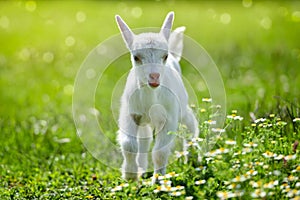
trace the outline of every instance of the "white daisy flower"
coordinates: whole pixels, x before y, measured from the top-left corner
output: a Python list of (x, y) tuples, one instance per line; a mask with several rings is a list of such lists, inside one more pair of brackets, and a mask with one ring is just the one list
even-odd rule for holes
[(201, 185), (206, 183), (206, 180), (198, 180), (200, 181), (196, 181), (195, 184), (197, 185)]
[(217, 128), (212, 128), (212, 132), (219, 133), (224, 133), (225, 131), (225, 129)]
[(284, 157), (286, 161), (287, 159), (287, 161), (290, 160), (295, 160), (297, 156), (298, 155), (294, 154), (292, 155), (288, 155)]
[(266, 121), (266, 118), (260, 118), (258, 119), (257, 119), (254, 121), (255, 123), (264, 122)]
[(227, 199), (235, 197), (235, 194), (229, 191), (228, 192), (226, 191), (219, 191), (218, 193), (217, 191), (217, 196), (221, 199)]
[(210, 98), (202, 98), (202, 102), (212, 102), (212, 99)]
[(232, 140), (227, 140), (226, 139), (225, 144), (230, 145), (236, 145), (236, 141)]
[(300, 122), (300, 118), (295, 118), (294, 120), (293, 118), (293, 122)]
[(214, 125), (216, 124), (216, 121), (212, 120), (209, 120), (204, 122), (205, 124)]

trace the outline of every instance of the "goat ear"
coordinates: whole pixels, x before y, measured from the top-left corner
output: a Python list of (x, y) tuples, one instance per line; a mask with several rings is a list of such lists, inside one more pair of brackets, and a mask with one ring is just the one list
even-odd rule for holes
[(125, 42), (128, 49), (132, 49), (131, 48), (133, 41), (134, 35), (130, 28), (128, 26), (122, 19), (119, 15), (116, 15), (115, 18), (118, 26), (122, 35), (124, 42)]
[(174, 12), (172, 11), (173, 12), (169, 12), (165, 19), (160, 32), (167, 40), (169, 39), (173, 23), (174, 17)]
[(174, 57), (177, 61), (180, 61), (183, 49), (183, 42), (185, 27), (183, 26), (175, 29), (170, 35), (169, 42), (168, 40), (169, 51)]

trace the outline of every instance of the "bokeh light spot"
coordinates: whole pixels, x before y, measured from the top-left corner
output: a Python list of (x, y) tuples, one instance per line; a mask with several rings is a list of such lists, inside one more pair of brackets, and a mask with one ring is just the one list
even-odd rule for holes
[(65, 44), (70, 47), (71, 46), (73, 46), (76, 42), (75, 38), (72, 36), (68, 36), (65, 40)]
[(221, 23), (225, 24), (229, 24), (231, 21), (231, 15), (227, 13), (223, 13), (220, 17), (220, 19)]
[(43, 60), (47, 63), (51, 63), (52, 62), (54, 58), (54, 54), (51, 52), (45, 52), (43, 55)]
[(6, 16), (1, 16), (0, 21), (0, 27), (4, 29), (8, 29), (10, 25), (10, 21), (8, 17)]
[(296, 22), (300, 22), (300, 11), (296, 11), (294, 12), (293, 12), (292, 16), (292, 20)]
[(23, 48), (19, 53), (19, 58), (24, 61), (26, 61), (31, 57), (31, 53), (29, 49), (27, 48)]
[(132, 7), (131, 14), (133, 17), (137, 18), (141, 17), (141, 16), (143, 12), (141, 8), (139, 7), (134, 7), (133, 9)]
[(94, 69), (91, 68), (87, 70), (86, 73), (86, 77), (89, 79), (93, 79), (96, 75), (96, 73)]
[(253, 2), (251, 1), (253, 0), (243, 0), (242, 3), (243, 6), (247, 8), (251, 7)]
[(35, 1), (28, 1), (25, 3), (25, 7), (27, 11), (31, 12), (35, 11), (37, 6)]
[(82, 11), (78, 11), (76, 14), (76, 18), (77, 22), (81, 23), (85, 21), (86, 19), (86, 14)]
[(208, 9), (207, 12), (208, 16), (212, 18), (212, 19), (216, 19), (217, 17), (216, 11), (213, 9)]
[(64, 87), (64, 93), (69, 96), (73, 95), (74, 88), (73, 85), (69, 84), (65, 86)]
[(285, 7), (280, 7), (279, 6), (278, 11), (280, 15), (285, 17), (285, 16), (289, 15), (287, 14), (289, 13), (287, 8)]
[(47, 53), (46, 51), (43, 55), (43, 60), (47, 63), (51, 63), (53, 61), (54, 57), (53, 53), (49, 51)]
[(107, 49), (105, 45), (102, 45), (96, 48), (96, 52), (100, 55), (105, 55), (107, 51)]
[(260, 22), (260, 24), (263, 28), (267, 30), (271, 28), (272, 24), (272, 20), (268, 17), (264, 17)]

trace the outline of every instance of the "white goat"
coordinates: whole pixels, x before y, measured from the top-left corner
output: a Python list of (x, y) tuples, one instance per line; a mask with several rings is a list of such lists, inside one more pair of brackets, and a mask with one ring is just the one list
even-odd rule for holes
[[(125, 180), (137, 180), (140, 172), (146, 172), (148, 165), (148, 153), (153, 137), (155, 138), (155, 142), (152, 152), (152, 160), (154, 164), (154, 174), (165, 174), (169, 156), (175, 135), (167, 133), (170, 131), (177, 131), (179, 122), (185, 124), (194, 135), (194, 137), (198, 137), (199, 132), (198, 127), (198, 123), (192, 111), (188, 105), (188, 96), (181, 77), (181, 72), (179, 63), (181, 56), (183, 45), (183, 37), (184, 27), (177, 28), (174, 32), (171, 32), (174, 17), (174, 13), (170, 12), (167, 16), (159, 33), (144, 33), (135, 35), (118, 14), (115, 18), (127, 47), (131, 54), (131, 59), (133, 67), (128, 76), (124, 92), (122, 96), (119, 122), (118, 141), (120, 145), (124, 159), (122, 167), (122, 175)], [(155, 182), (155, 175), (152, 180)]]

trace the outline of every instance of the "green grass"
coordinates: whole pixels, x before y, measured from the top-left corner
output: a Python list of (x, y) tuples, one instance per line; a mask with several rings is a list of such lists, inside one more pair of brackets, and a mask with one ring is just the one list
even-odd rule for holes
[[(294, 119), (299, 118), (300, 78), (300, 27), (300, 3), (296, 1), (253, 2), (251, 7), (247, 8), (240, 1), (144, 2), (131, 1), (122, 3), (87, 1), (44, 1), (35, 3), (23, 1), (0, 1), (0, 199), (118, 199), (123, 198), (140, 199), (169, 198), (171, 192), (162, 191), (165, 187), (158, 184), (152, 186), (147, 184), (148, 179), (135, 183), (127, 183), (120, 178), (120, 172), (105, 165), (91, 156), (77, 136), (72, 116), (72, 90), (77, 71), (88, 53), (98, 44), (118, 32), (114, 19), (114, 14), (120, 14), (132, 28), (160, 26), (167, 12), (171, 10), (175, 11), (174, 27), (187, 26), (186, 34), (194, 39), (206, 49), (218, 67), (223, 78), (227, 97), (226, 107), (228, 115), (238, 115), (243, 117), (243, 121), (227, 119), (224, 132), (217, 140), (213, 147), (216, 151), (202, 156), (202, 161), (196, 161), (195, 156), (202, 153), (197, 147), (198, 144), (203, 150), (212, 141), (196, 142), (188, 149), (191, 158), (187, 164), (183, 164), (183, 158), (174, 158), (166, 170), (170, 172), (175, 172), (176, 176), (160, 178), (171, 180), (171, 190), (178, 186), (180, 194), (179, 200), (191, 195), (196, 199), (215, 199), (222, 195), (243, 195), (237, 199), (254, 198), (255, 189), (259, 199), (288, 199), (300, 196), (299, 177), (299, 148), (292, 147), (300, 140), (300, 122)], [(97, 90), (95, 107), (102, 113), (99, 119), (108, 137), (114, 139), (117, 126), (109, 109), (112, 90), (120, 77), (130, 69), (129, 56), (125, 55), (111, 64)], [(210, 97), (207, 88), (199, 79), (187, 63), (183, 61), (182, 66), (183, 75), (189, 80), (199, 100), (199, 107), (195, 108), (200, 122), (201, 139), (213, 134), (211, 127), (205, 123), (213, 113), (209, 103), (201, 102), (202, 97)], [(230, 23), (224, 24), (220, 19), (230, 14)], [(139, 8), (143, 11), (139, 19), (134, 16), (134, 11), (138, 13)], [(67, 44), (70, 37), (76, 40), (74, 44)], [(86, 17), (84, 21), (79, 21), (83, 11)], [(185, 135), (185, 129), (176, 134)], [(254, 119), (267, 119), (254, 123)], [(229, 145), (231, 139), (236, 145)], [(237, 109), (237, 114), (230, 112)]]

